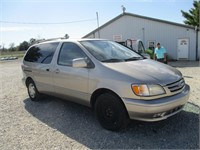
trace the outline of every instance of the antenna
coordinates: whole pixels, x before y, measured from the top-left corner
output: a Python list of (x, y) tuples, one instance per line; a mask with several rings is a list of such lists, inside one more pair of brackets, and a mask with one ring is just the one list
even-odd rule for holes
[(123, 13), (124, 14), (126, 10), (126, 9), (123, 5), (121, 6)]

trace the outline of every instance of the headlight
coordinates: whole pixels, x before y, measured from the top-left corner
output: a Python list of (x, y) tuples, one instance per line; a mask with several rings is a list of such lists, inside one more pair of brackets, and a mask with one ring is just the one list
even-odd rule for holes
[(158, 95), (165, 94), (165, 90), (159, 85), (153, 84), (133, 84), (132, 87), (133, 92), (137, 95), (140, 96), (147, 96), (145, 97), (150, 96), (154, 96)]

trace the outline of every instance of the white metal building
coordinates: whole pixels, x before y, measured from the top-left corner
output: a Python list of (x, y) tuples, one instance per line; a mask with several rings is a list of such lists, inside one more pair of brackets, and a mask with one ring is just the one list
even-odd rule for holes
[[(162, 20), (138, 15), (129, 13), (123, 13), (103, 25), (95, 30), (84, 36), (83, 38), (101, 38), (108, 39), (120, 42), (126, 41), (128, 39), (140, 39), (143, 41), (145, 48), (153, 46), (155, 47), (156, 43), (160, 42), (162, 46), (165, 47), (170, 58), (177, 60), (183, 59), (190, 60), (196, 60), (197, 54), (196, 49), (200, 55), (200, 43), (196, 41), (198, 40), (196, 35), (197, 33), (193, 27), (189, 26), (172, 22)], [(199, 47), (198, 44), (199, 43)]]

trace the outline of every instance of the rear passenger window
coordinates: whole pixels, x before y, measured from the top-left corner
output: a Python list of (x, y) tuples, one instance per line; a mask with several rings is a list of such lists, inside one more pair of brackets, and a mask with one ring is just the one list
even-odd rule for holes
[(86, 55), (79, 46), (73, 43), (67, 42), (69, 43), (65, 43), (63, 44), (59, 54), (58, 60), (58, 64), (61, 65), (68, 66), (72, 66), (72, 63), (73, 59), (79, 58), (83, 58), (87, 57)]
[(29, 49), (24, 59), (25, 61), (38, 63), (42, 63), (47, 64), (51, 63), (51, 61), (53, 57), (55, 51), (59, 43), (57, 42), (55, 43), (47, 43), (34, 46)]

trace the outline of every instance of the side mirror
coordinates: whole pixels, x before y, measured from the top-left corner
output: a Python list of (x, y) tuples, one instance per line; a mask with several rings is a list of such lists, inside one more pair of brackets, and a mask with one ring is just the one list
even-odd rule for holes
[(86, 68), (88, 66), (84, 58), (76, 58), (78, 59), (73, 59), (72, 62), (72, 67), (77, 68)]

